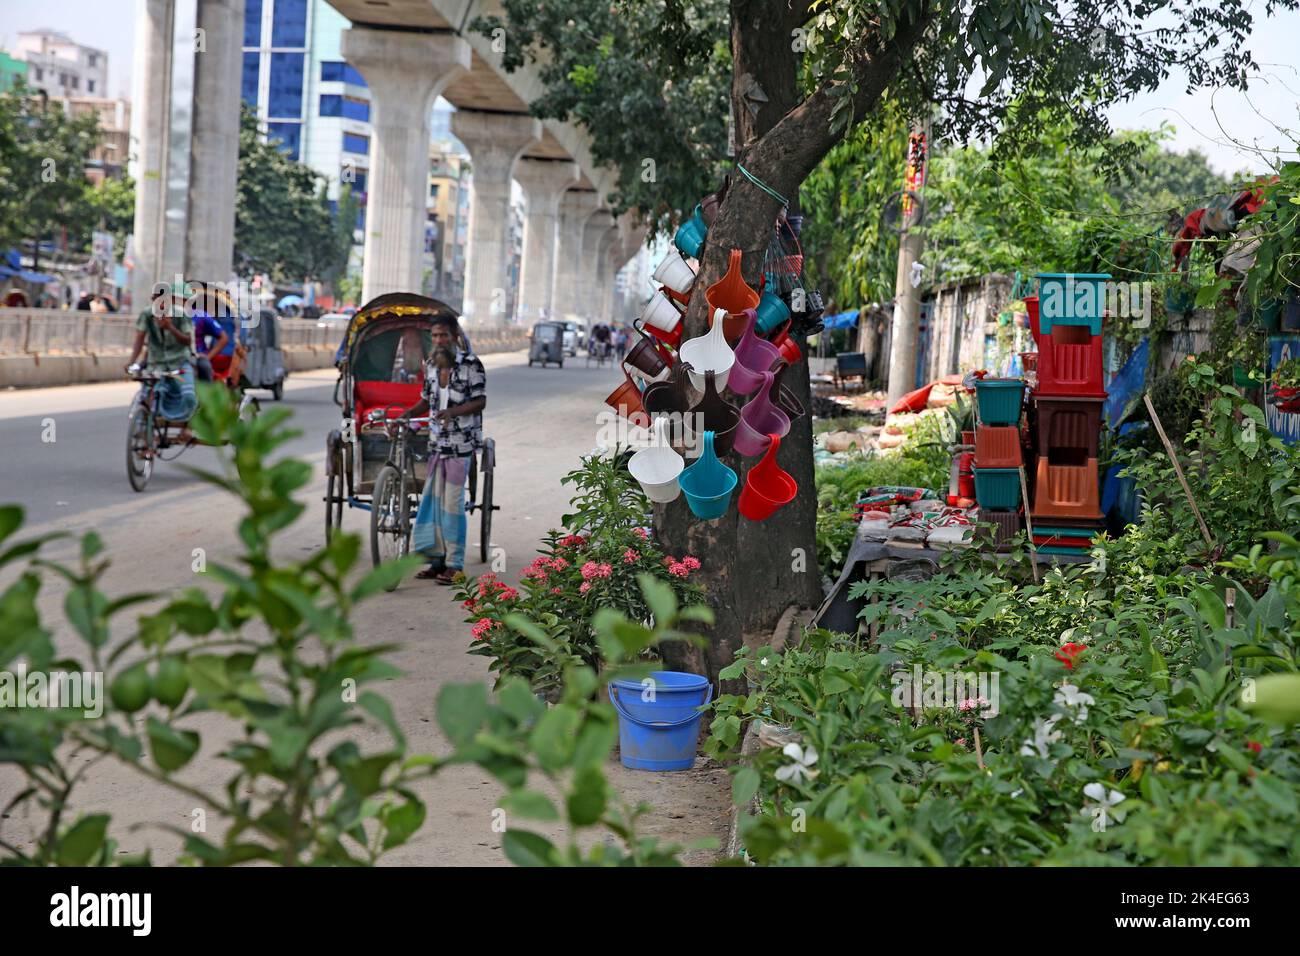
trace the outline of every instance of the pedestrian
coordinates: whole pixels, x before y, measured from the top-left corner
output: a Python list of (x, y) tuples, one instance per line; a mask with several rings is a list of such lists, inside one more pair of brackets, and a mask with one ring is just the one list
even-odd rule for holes
[(618, 360), (622, 362), (627, 354), (629, 343), (629, 336), (625, 327), (620, 325), (615, 332), (614, 345)]
[(412, 533), (412, 549), (428, 558), (430, 564), (415, 577), (450, 585), (463, 569), (467, 526), (465, 494), (470, 458), (482, 442), (482, 412), (486, 404), (486, 374), (479, 358), (461, 346), (461, 332), (454, 318), (442, 315), (434, 319), (431, 330), (433, 351), (425, 367), (422, 399), (404, 413), (406, 419), (431, 413), (429, 468)]

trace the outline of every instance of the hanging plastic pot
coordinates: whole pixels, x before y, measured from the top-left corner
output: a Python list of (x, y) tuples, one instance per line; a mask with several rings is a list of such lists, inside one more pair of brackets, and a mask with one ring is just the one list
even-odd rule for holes
[(670, 447), (667, 431), (668, 421), (661, 418), (654, 422), (652, 444), (632, 455), (628, 462), (629, 473), (638, 481), (649, 500), (656, 503), (666, 503), (675, 500), (680, 494), (678, 479), (685, 466), (682, 456)]
[(684, 324), (679, 322), (673, 330), (664, 330), (654, 326), (645, 324), (640, 318), (633, 321), (634, 327), (641, 331), (647, 332), (661, 344), (660, 354), (668, 360), (665, 348), (675, 350), (679, 349), (684, 329)]
[(674, 238), (674, 244), (685, 256), (698, 259), (707, 231), (707, 226), (703, 217), (700, 205), (697, 205), (691, 218), (682, 224), (677, 231)]
[(689, 293), (697, 275), (675, 248), (670, 248), (667, 254), (654, 271), (653, 276), (654, 281), (671, 290), (680, 294)]
[[(734, 353), (726, 340), (722, 321), (716, 321), (708, 333), (685, 342), (679, 350), (680, 360), (689, 362), (692, 367), (691, 378), (697, 390), (704, 389), (704, 373), (710, 371), (714, 372), (718, 387), (725, 388), (729, 373), (734, 363)], [(715, 312), (715, 318), (719, 318)]]
[(763, 384), (762, 373), (770, 370), (782, 361), (778, 348), (754, 334), (755, 310), (747, 310), (744, 314), (747, 318), (746, 328), (735, 348), (735, 362), (728, 380), (728, 389), (737, 396), (749, 396)]
[(760, 332), (765, 335), (777, 328), (791, 317), (791, 309), (780, 296), (770, 290), (764, 292), (757, 307), (757, 326)]
[(687, 441), (686, 418), (690, 411), (691, 395), (688, 376), (689, 365), (680, 362), (671, 369), (668, 379), (649, 385), (642, 395), (643, 406), (653, 420), (663, 419), (668, 422), (669, 441), (675, 449), (684, 450)]
[(764, 521), (795, 498), (798, 491), (798, 485), (794, 478), (777, 465), (776, 457), (780, 444), (780, 436), (772, 433), (769, 437), (769, 448), (763, 458), (749, 472), (738, 503), (738, 509), (743, 516), (752, 521)]
[(786, 364), (781, 364), (774, 373), (773, 379), (772, 394), (776, 396), (775, 401), (777, 406), (785, 413), (792, 423), (805, 415), (806, 411), (800, 400), (789, 386), (785, 384), (784, 377), (790, 366)]
[(772, 372), (765, 372), (763, 385), (756, 396), (743, 408), (733, 448), (743, 456), (752, 457), (763, 454), (770, 445), (770, 435), (775, 434), (782, 437), (789, 432), (790, 418), (770, 400), (773, 378)]
[(689, 305), (691, 296), (689, 292), (684, 293), (678, 292), (666, 286), (663, 286), (658, 290), (673, 302), (680, 306), (680, 311), (684, 312)]
[(702, 520), (713, 520), (725, 515), (738, 479), (735, 471), (722, 463), (716, 455), (714, 434), (711, 430), (704, 433), (703, 450), (699, 458), (681, 473), (678, 482), (692, 513)]
[(640, 329), (636, 329), (640, 336), (639, 340), (629, 351), (624, 360), (625, 364), (644, 376), (648, 381), (658, 381), (667, 375), (670, 365), (659, 352), (656, 341)]
[(630, 420), (635, 416), (646, 417), (641, 397), (641, 391), (628, 372), (624, 368), (625, 382), (619, 385), (605, 400), (607, 404), (623, 417)]
[(788, 365), (794, 365), (803, 359), (802, 353), (796, 342), (788, 334), (789, 323), (771, 339), (772, 344), (778, 347), (782, 357)]
[(717, 310), (722, 310), (733, 315), (727, 337), (732, 341), (738, 338), (744, 327), (744, 311), (758, 307), (760, 295), (746, 284), (741, 273), (742, 250), (732, 249), (730, 253), (728, 270), (724, 276), (706, 290), (706, 300), (714, 317), (717, 322)]
[(705, 376), (706, 383), (703, 396), (693, 408), (687, 421), (688, 427), (687, 458), (696, 455), (702, 441), (699, 434), (692, 430), (709, 431), (714, 434), (714, 446), (717, 454), (726, 455), (733, 449), (735, 437), (741, 421), (741, 410), (723, 398), (718, 391), (714, 374), (708, 371)]
[(681, 324), (682, 313), (662, 291), (657, 291), (650, 299), (640, 316), (646, 326), (661, 329), (667, 332), (673, 331)]

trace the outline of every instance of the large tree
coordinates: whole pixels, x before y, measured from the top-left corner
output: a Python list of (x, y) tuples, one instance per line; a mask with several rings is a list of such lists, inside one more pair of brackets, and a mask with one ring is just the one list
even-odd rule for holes
[[(1191, 86), (1243, 86), (1255, 65), (1243, 46), (1253, 24), (1248, 0), (870, 0), (730, 0), (731, 108), (737, 167), (743, 166), (762, 186), (733, 170), (730, 190), (713, 220), (686, 322), (687, 335), (701, 334), (708, 325), (703, 291), (724, 273), (729, 250), (741, 249), (746, 280), (757, 286), (782, 197), (797, 211), (800, 186), (845, 134), (889, 99), (909, 118), (932, 120), (935, 139), (993, 138), (998, 156), (1013, 156), (1045, 128), (1068, 128), (1067, 150), (1106, 145), (1103, 167), (1133, 158), (1138, 147), (1114, 139), (1104, 111), (1113, 102), (1158, 86), (1177, 67)], [(820, 596), (813, 553), (814, 507), (810, 426), (804, 418), (782, 444), (781, 464), (798, 479), (802, 492), (794, 503), (762, 526), (741, 521), (734, 511), (714, 523), (697, 522), (680, 501), (659, 514), (659, 531), (668, 546), (700, 555), (718, 619), (708, 647), (676, 662), (716, 676), (747, 633), (764, 638), (788, 603), (815, 604)], [(541, 62), (573, 53), (555, 45), (561, 31), (539, 32), (511, 18), (505, 36)], [(611, 15), (653, 21), (660, 11), (673, 6), (686, 26), (709, 29), (709, 18), (691, 18), (692, 4), (614, 0)], [(656, 77), (673, 75), (684, 40), (681, 30), (660, 37), (661, 61)], [(596, 5), (580, 0), (545, 7), (575, 24)], [(620, 52), (614, 44), (588, 44), (582, 51), (594, 63)], [(665, 136), (658, 163), (671, 163), (682, 147)], [(792, 385), (807, 399), (807, 366), (800, 366)], [(589, 125), (600, 157), (608, 126)], [(1294, 7), (1297, 0), (1272, 0), (1264, 11)], [(624, 124), (641, 123), (641, 116), (627, 115)]]

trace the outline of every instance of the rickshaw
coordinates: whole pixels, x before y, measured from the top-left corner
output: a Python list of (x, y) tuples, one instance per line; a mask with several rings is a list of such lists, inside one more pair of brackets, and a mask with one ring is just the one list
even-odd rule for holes
[[(143, 386), (135, 396), (129, 409), (126, 457), (128, 479), (133, 491), (142, 492), (151, 478), (155, 462), (173, 460), (194, 444), (203, 444), (189, 429), (188, 420), (171, 420), (161, 417), (159, 391), (167, 379), (180, 377), (180, 373), (151, 369), (137, 365), (128, 369), (128, 375)], [(218, 284), (192, 281), (186, 282), (187, 310), (203, 308), (213, 315), (233, 315), (235, 328), (245, 324), (246, 318), (228, 292)], [(231, 356), (215, 356), (213, 360), (213, 377), (239, 393), (239, 414), (242, 419), (250, 417), (258, 411), (258, 402), (241, 387), (246, 352), (242, 345), (237, 344)]]
[(563, 367), (565, 350), (564, 346), (565, 326), (563, 322), (545, 321), (534, 324), (531, 332), (528, 363), (530, 367), (537, 361), (545, 368), (548, 363), (556, 363), (559, 367)]
[(271, 309), (258, 309), (254, 320), (247, 324), (241, 334), (247, 353), (244, 368), (244, 388), (269, 390), (274, 400), (279, 401), (283, 399), (284, 382), (288, 375), (281, 346), (281, 331), (278, 318)]
[[(326, 449), (326, 540), (341, 526), (344, 506), (370, 511), (371, 558), (375, 565), (409, 553), (413, 525), (429, 466), (428, 417), (402, 422), (399, 417), (422, 397), (424, 366), (432, 350), (430, 329), (434, 319), (445, 316), (456, 319), (459, 315), (443, 302), (411, 293), (391, 293), (373, 299), (352, 316), (339, 353), (339, 376), (333, 397), (342, 410), (342, 424), (328, 435)], [(480, 560), (488, 562), (493, 510), (493, 482), (496, 456), (494, 439), (485, 439), (469, 458), (466, 514), (480, 516)], [(468, 344), (462, 335), (462, 349)]]

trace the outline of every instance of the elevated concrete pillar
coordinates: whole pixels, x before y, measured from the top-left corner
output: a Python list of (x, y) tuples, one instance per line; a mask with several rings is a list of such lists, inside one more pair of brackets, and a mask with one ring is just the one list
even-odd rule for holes
[(578, 303), (578, 286), (583, 264), (583, 236), (586, 223), (596, 208), (599, 201), (597, 192), (593, 190), (571, 190), (563, 194), (560, 204), (558, 238), (552, 306), (554, 314), (561, 318), (575, 317), (579, 314)]
[(597, 251), (597, 287), (599, 291), (598, 304), (599, 321), (607, 323), (613, 320), (613, 305), (615, 286), (615, 274), (618, 267), (614, 264), (621, 247), (617, 224), (609, 226), (598, 242)]
[(613, 219), (607, 210), (600, 209), (593, 213), (584, 225), (581, 263), (578, 273), (576, 311), (581, 317), (590, 320), (597, 316), (601, 308), (603, 291), (600, 283), (604, 270), (600, 265), (603, 254), (603, 240), (611, 230), (616, 230)]
[(186, 277), (225, 283), (232, 275), (241, 90), (233, 79), (241, 72), (245, 0), (202, 0), (198, 5), (197, 21), (203, 46), (195, 52), (194, 115), (190, 162), (189, 209), (186, 238)]
[(525, 149), (542, 138), (541, 122), (524, 114), (501, 114), (458, 109), (451, 117), (451, 131), (470, 152), (473, 175), (465, 274), (464, 312), (469, 325), (481, 327), (504, 324), (508, 318), (506, 312), (508, 275), (507, 262), (510, 216), (510, 189), (515, 163)]
[(526, 205), (519, 295), (516, 313), (519, 322), (529, 323), (554, 316), (554, 276), (556, 264), (559, 204), (562, 194), (579, 179), (580, 173), (576, 164), (570, 161), (522, 158), (515, 164), (514, 177), (524, 191)]
[(342, 55), (363, 74), (371, 93), (372, 138), (366, 216), (363, 274), (363, 301), (388, 292), (419, 292), (422, 287), (422, 260), (428, 191), (430, 115), (435, 99), (447, 85), (471, 67), (471, 48), (465, 40), (449, 34), (419, 34), (353, 26), (342, 33)]
[(169, 80), (172, 57), (172, 6), (170, 0), (143, 0), (138, 9), (135, 27), (136, 68), (134, 72), (131, 149), (137, 165), (132, 171), (136, 186), (130, 283), (133, 309), (140, 311), (147, 307), (153, 284), (162, 280), (164, 270), (162, 262), (167, 154), (166, 144), (171, 100)]

